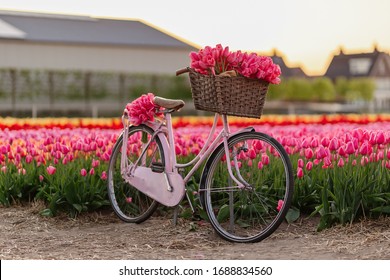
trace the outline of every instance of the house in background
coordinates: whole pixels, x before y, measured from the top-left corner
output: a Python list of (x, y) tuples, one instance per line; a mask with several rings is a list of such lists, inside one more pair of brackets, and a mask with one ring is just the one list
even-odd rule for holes
[(308, 77), (303, 70), (299, 67), (291, 67), (287, 66), (284, 59), (282, 55), (279, 54), (277, 50), (274, 50), (273, 55), (270, 56), (275, 64), (277, 64), (280, 66), (283, 79), (284, 78), (306, 78)]
[(0, 11), (0, 68), (31, 69), (96, 71), (128, 72), (166, 74), (174, 74), (176, 70), (189, 65), (189, 52), (198, 49), (195, 45), (168, 34), (140, 20), (124, 20), (97, 18), (81, 16), (33, 13), (27, 12)]
[(376, 46), (373, 52), (365, 53), (345, 54), (341, 48), (339, 54), (334, 56), (330, 63), (325, 75), (334, 81), (339, 77), (343, 77), (348, 79), (353, 78), (366, 77), (371, 78), (374, 80), (376, 87), (374, 94), (374, 98), (373, 105), (375, 110), (390, 111), (390, 55), (387, 53), (379, 51)]

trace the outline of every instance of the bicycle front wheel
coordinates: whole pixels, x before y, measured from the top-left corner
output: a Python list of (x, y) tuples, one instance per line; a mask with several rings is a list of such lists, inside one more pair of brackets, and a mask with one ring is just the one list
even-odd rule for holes
[[(109, 199), (114, 210), (118, 217), (125, 222), (140, 223), (149, 218), (157, 208), (158, 203), (139, 191), (124, 180), (121, 174), (121, 157), (123, 141), (123, 136), (120, 136), (113, 148), (109, 164), (108, 177), (108, 184), (107, 186)], [(158, 164), (165, 167), (165, 159), (162, 146), (158, 137), (152, 138), (154, 130), (144, 125), (134, 127), (130, 127), (128, 132), (127, 159), (129, 164), (134, 164), (138, 162), (138, 166), (150, 167), (154, 164)], [(146, 151), (140, 159), (140, 156), (144, 148)]]
[[(200, 188), (200, 199), (216, 232), (224, 239), (234, 242), (259, 242), (274, 232), (282, 222), (291, 204), (293, 192), (293, 175), (291, 163), (287, 154), (282, 146), (273, 138), (265, 134), (257, 132), (245, 132), (234, 136), (228, 140), (230, 163), (226, 162), (224, 144), (219, 145), (206, 163)], [(234, 182), (229, 174), (227, 164), (231, 165), (233, 176), (243, 183), (245, 187), (240, 187)]]

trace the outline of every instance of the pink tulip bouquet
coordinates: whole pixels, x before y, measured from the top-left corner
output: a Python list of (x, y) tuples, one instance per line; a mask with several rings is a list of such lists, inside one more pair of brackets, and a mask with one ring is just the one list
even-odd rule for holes
[(279, 84), (281, 72), (279, 65), (273, 63), (272, 58), (265, 56), (261, 56), (255, 53), (243, 53), (240, 51), (233, 52), (229, 51), (229, 47), (223, 47), (220, 43), (213, 48), (209, 46), (207, 46), (197, 52), (190, 52), (191, 63), (191, 67), (198, 73), (206, 75), (220, 75), (227, 72), (234, 73), (233, 75), (239, 75), (253, 79), (260, 79), (272, 84)]
[(159, 115), (158, 111), (161, 109), (159, 106), (154, 103), (154, 97), (155, 97), (153, 93), (149, 93), (141, 96), (130, 103), (126, 104), (126, 110), (128, 111), (129, 117), (130, 122), (134, 125), (138, 125), (147, 121), (153, 121), (155, 116)]

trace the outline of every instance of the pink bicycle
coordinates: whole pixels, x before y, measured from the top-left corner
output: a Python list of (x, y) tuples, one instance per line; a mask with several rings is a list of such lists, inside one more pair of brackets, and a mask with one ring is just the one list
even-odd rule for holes
[[(127, 113), (122, 116), (124, 129), (113, 148), (108, 171), (108, 195), (115, 213), (125, 222), (140, 223), (149, 218), (160, 204), (171, 207), (177, 206), (186, 196), (186, 184), (197, 170), (205, 163), (199, 185), (198, 195), (202, 206), (207, 213), (209, 221), (217, 233), (224, 239), (234, 242), (258, 242), (269, 236), (277, 229), (284, 219), (291, 204), (293, 192), (293, 172), (290, 160), (282, 145), (273, 138), (250, 127), (231, 133), (227, 115), (216, 113), (208, 138), (197, 156), (187, 163), (177, 163), (174, 132), (172, 125), (171, 114), (185, 106), (183, 100), (173, 100), (155, 97), (154, 103), (164, 108), (161, 112), (164, 117), (153, 122), (148, 122), (135, 126), (130, 125)], [(223, 127), (217, 128), (218, 118), (222, 119)], [(190, 170), (183, 176), (181, 175), (184, 170)], [(217, 129), (221, 129), (215, 137)]]

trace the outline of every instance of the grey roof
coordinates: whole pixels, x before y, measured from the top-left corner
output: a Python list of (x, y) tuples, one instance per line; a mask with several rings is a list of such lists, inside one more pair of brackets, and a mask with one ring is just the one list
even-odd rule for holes
[(86, 16), (74, 16), (32, 13), (0, 11), (0, 39), (17, 39), (29, 41), (42, 42), (80, 44), (90, 44), (109, 45), (132, 46), (163, 47), (176, 48), (195, 49), (193, 46), (182, 41), (139, 20), (120, 20), (114, 19), (94, 18)]
[(306, 78), (307, 76), (304, 72), (300, 67), (289, 67), (286, 65), (284, 60), (283, 57), (279, 56), (275, 53), (275, 54), (271, 56), (272, 59), (274, 63), (279, 65), (281, 69), (282, 74), (282, 77), (289, 78), (293, 77), (298, 78)]
[[(357, 77), (365, 77), (369, 76), (374, 66), (376, 61), (381, 53), (376, 50), (374, 52), (368, 53), (346, 54), (341, 51), (339, 55), (335, 55), (332, 60), (325, 74), (328, 78), (334, 79), (338, 77), (344, 77), (348, 78)], [(352, 73), (350, 66), (350, 61), (354, 59), (366, 59), (370, 61), (370, 65), (365, 73), (361, 72), (362, 73)]]

